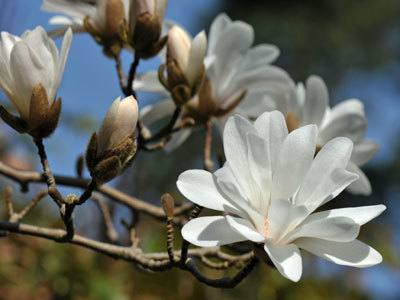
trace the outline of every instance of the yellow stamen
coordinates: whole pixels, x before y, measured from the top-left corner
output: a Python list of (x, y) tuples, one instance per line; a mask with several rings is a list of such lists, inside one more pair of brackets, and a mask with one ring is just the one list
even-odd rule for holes
[(288, 130), (289, 133), (298, 128), (299, 126), (299, 124), (296, 116), (294, 112), (291, 112), (287, 114), (286, 119), (287, 126)]
[(267, 237), (269, 225), (269, 223), (268, 219), (265, 219), (265, 235), (264, 233), (265, 237)]

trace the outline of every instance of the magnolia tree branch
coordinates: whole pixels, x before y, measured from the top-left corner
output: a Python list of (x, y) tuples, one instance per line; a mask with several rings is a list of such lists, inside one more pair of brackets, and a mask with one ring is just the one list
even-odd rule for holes
[[(103, 185), (95, 188), (96, 191), (109, 198), (132, 209), (150, 216), (162, 221), (165, 220), (165, 215), (163, 209), (160, 207), (134, 197), (128, 195), (120, 191), (109, 186)], [(29, 183), (45, 183), (46, 179), (44, 175), (38, 172), (30, 171), (24, 171), (18, 170), (0, 162), (0, 174), (8, 178), (17, 182), (21, 185), (23, 192), (28, 190)], [(56, 175), (55, 174), (54, 178), (58, 185), (81, 188), (84, 189), (89, 185), (90, 179), (86, 179)], [(177, 217), (188, 214), (194, 206), (188, 203), (174, 209), (174, 216)], [(178, 217), (174, 222), (179, 225), (180, 221)]]
[[(26, 235), (39, 237), (63, 243), (68, 243), (78, 245), (98, 252), (114, 258), (132, 262), (146, 270), (155, 271), (163, 271), (176, 267), (190, 272), (200, 281), (211, 286), (225, 288), (234, 287), (244, 279), (250, 272), (258, 261), (254, 256), (252, 252), (242, 255), (234, 256), (222, 252), (219, 247), (192, 249), (188, 251), (189, 258), (183, 263), (172, 263), (169, 259), (169, 253), (145, 253), (139, 248), (130, 246), (128, 247), (114, 245), (93, 240), (76, 234), (69, 240), (65, 240), (66, 231), (59, 229), (53, 229), (25, 224), (0, 221), (0, 230), (11, 232), (22, 235)], [(233, 277), (224, 277), (220, 279), (213, 279), (206, 276), (200, 271), (194, 258), (198, 258), (202, 261), (207, 261), (208, 257), (223, 258), (226, 262), (222, 263), (227, 267), (248, 261), (250, 262)], [(181, 252), (175, 250), (174, 255), (179, 259)]]

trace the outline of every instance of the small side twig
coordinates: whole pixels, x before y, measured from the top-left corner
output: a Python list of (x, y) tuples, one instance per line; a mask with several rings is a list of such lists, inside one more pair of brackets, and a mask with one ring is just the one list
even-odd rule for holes
[(93, 199), (99, 208), (103, 217), (106, 228), (106, 234), (108, 239), (112, 242), (116, 242), (118, 239), (118, 234), (116, 230), (115, 229), (111, 216), (110, 212), (103, 198), (100, 194), (93, 194), (91, 198)]
[[(181, 264), (185, 264), (188, 254), (189, 242), (185, 240), (182, 241), (181, 252), (181, 257), (180, 262)], [(201, 206), (195, 205), (195, 207), (192, 211), (190, 216), (188, 220), (189, 221), (193, 219), (198, 217), (201, 212), (203, 208)]]
[(205, 135), (204, 156), (204, 169), (210, 172), (213, 172), (214, 166), (214, 164), (211, 158), (212, 138), (212, 122), (213, 121), (209, 120), (205, 123)]

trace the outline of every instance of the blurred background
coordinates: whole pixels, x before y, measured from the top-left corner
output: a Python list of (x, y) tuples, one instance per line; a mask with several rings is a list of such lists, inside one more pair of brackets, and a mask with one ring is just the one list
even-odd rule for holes
[[(183, 25), (193, 35), (204, 28), (208, 30), (211, 22), (218, 13), (225, 12), (233, 19), (250, 23), (255, 28), (255, 44), (268, 43), (277, 45), (282, 52), (277, 64), (287, 70), (296, 81), (305, 81), (310, 74), (318, 74), (324, 78), (329, 88), (331, 105), (350, 98), (358, 98), (363, 101), (369, 122), (367, 138), (378, 141), (382, 149), (375, 159), (364, 168), (373, 186), (373, 196), (359, 197), (344, 193), (332, 203), (331, 207), (357, 206), (384, 203), (388, 208), (385, 213), (362, 228), (360, 239), (367, 242), (383, 254), (384, 261), (381, 265), (363, 270), (338, 266), (304, 253), (304, 275), (299, 283), (292, 283), (268, 266), (261, 265), (234, 290), (221, 290), (207, 287), (195, 281), (189, 274), (178, 271), (151, 274), (145, 273), (127, 262), (113, 260), (85, 249), (33, 238), (12, 236), (0, 239), (0, 299), (211, 299), (383, 299), (400, 299), (400, 217), (400, 152), (400, 2), (396, 0), (335, 0), (305, 1), (287, 0), (271, 1), (205, 0), (201, 1), (171, 0), (165, 17)], [(46, 143), (49, 159), (54, 173), (74, 176), (76, 158), (84, 152), (90, 133), (97, 129), (109, 106), (121, 93), (113, 61), (103, 56), (101, 49), (87, 33), (74, 36), (63, 79), (57, 95), (63, 97), (63, 108), (60, 127)], [(122, 178), (111, 183), (130, 194), (157, 204), (161, 194), (167, 192), (184, 201), (176, 190), (175, 179), (183, 170), (202, 167), (203, 132), (198, 131), (175, 152), (140, 153), (132, 166)], [(40, 11), (41, 0), (0, 0), (0, 30), (18, 35), (39, 25), (51, 29), (47, 24), (51, 14)], [(20, 136), (0, 122), (0, 153), (2, 161), (21, 169), (40, 169), (35, 149), (27, 136)], [(79, 233), (105, 241), (104, 226), (96, 204), (88, 202), (75, 213)], [(137, 231), (145, 251), (165, 251), (165, 226), (143, 216), (139, 221)], [(57, 208), (48, 199), (41, 202), (24, 222), (53, 227), (60, 226)], [(17, 207), (26, 204), (40, 187), (34, 185), (30, 193), (22, 194), (12, 182), (2, 179), (0, 185), (0, 216), (3, 221), (7, 218), (3, 194), (6, 185), (14, 186), (13, 199)], [(118, 205), (108, 203), (122, 244), (128, 237), (121, 223), (121, 219), (130, 220), (130, 212)], [(139, 93), (140, 107), (161, 100), (158, 96)], [(139, 72), (157, 69), (159, 62), (158, 58), (140, 63)], [(213, 145), (214, 157), (222, 151), (220, 138), (216, 132)], [(127, 72), (133, 56), (128, 52), (123, 54), (124, 67)], [(11, 107), (4, 94), (0, 92), (1, 105)], [(223, 271), (212, 271), (208, 275), (218, 277), (225, 275)], [(63, 193), (79, 193), (79, 190), (62, 189)]]

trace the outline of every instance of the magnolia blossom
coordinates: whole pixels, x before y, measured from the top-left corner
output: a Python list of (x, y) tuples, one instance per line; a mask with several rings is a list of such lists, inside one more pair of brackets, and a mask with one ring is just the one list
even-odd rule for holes
[(40, 83), (45, 90), (50, 109), (56, 98), (56, 95), (62, 76), (72, 40), (72, 33), (69, 29), (65, 35), (62, 43), (60, 55), (53, 40), (48, 37), (45, 30), (39, 26), (32, 31), (28, 30), (21, 37), (15, 36), (6, 32), (1, 32), (0, 51), (0, 86), (17, 110), (22, 119), (29, 121), (31, 100), (33, 89)]
[(224, 166), (213, 174), (202, 170), (190, 170), (181, 174), (177, 182), (177, 186), (181, 193), (194, 203), (208, 208), (225, 212), (224, 216), (210, 216), (193, 219), (182, 228), (182, 235), (186, 240), (198, 246), (207, 247), (228, 244), (247, 240), (263, 245), (265, 251), (280, 273), (291, 280), (298, 281), (302, 273), (302, 262), (299, 247), (305, 250), (337, 264), (358, 267), (367, 267), (380, 263), (382, 259), (380, 254), (371, 247), (356, 239), (361, 226), (384, 211), (386, 206), (381, 205), (327, 210), (314, 213), (316, 209), (334, 198), (353, 181), (357, 180), (358, 176), (346, 170), (352, 149), (352, 141), (342, 136), (326, 143), (314, 158), (318, 136), (318, 128), (314, 125), (305, 126), (288, 133), (284, 117), (279, 111), (262, 114), (253, 124), (238, 115), (229, 118), (224, 131), (224, 149), (227, 161)]
[(374, 141), (364, 139), (367, 128), (367, 121), (362, 102), (356, 99), (352, 99), (346, 100), (331, 108), (329, 106), (329, 97), (326, 85), (320, 77), (316, 76), (310, 76), (307, 81), (305, 86), (300, 83), (293, 89), (291, 94), (287, 97), (268, 97), (269, 100), (259, 104), (256, 108), (260, 111), (272, 110), (276, 109), (282, 112), (285, 116), (290, 130), (309, 124), (316, 124), (319, 129), (317, 144), (319, 148), (332, 139), (339, 136), (346, 137), (353, 141), (354, 147), (347, 169), (359, 175), (359, 180), (351, 184), (347, 189), (351, 192), (357, 194), (369, 195), (371, 192), (371, 185), (367, 177), (359, 167), (367, 163), (376, 155), (380, 148), (378, 144)]
[[(54, 16), (49, 20), (49, 24), (61, 26), (49, 33), (52, 37), (58, 37), (69, 27), (73, 28), (74, 33), (85, 32), (86, 30), (83, 20), (88, 16), (90, 24), (98, 31), (101, 32), (107, 31), (108, 23), (110, 21), (116, 21), (114, 17), (109, 15), (106, 10), (110, 7), (114, 7), (118, 9), (118, 13), (122, 10), (121, 21), (123, 17), (127, 20), (129, 8), (129, 0), (97, 0), (95, 5), (78, 1), (58, 0), (44, 0), (41, 9), (50, 12), (63, 14), (68, 16)], [(113, 24), (112, 34), (118, 33), (119, 27), (120, 24)]]
[(138, 107), (137, 102), (133, 96), (128, 96), (121, 101), (119, 97), (115, 100), (109, 109), (100, 127), (97, 135), (98, 139), (98, 143), (97, 154), (99, 155), (104, 152), (111, 149), (116, 146), (121, 142), (129, 135), (132, 135), (135, 130), (138, 119)]
[(93, 133), (89, 141), (86, 151), (86, 163), (89, 171), (93, 179), (97, 184), (101, 184), (110, 181), (120, 174), (131, 162), (136, 152), (137, 147), (134, 133), (138, 119), (138, 107), (137, 102), (131, 95), (120, 101), (120, 98), (115, 100), (109, 109), (102, 123), (98, 132)]
[(207, 39), (204, 30), (197, 34), (192, 41), (190, 36), (183, 29), (178, 26), (173, 26), (168, 35), (167, 50), (167, 56), (176, 60), (180, 68), (188, 82), (189, 86), (193, 86), (195, 82), (199, 77), (203, 67), (203, 61), (206, 53)]
[[(262, 44), (252, 47), (254, 36), (253, 28), (248, 24), (241, 21), (233, 21), (225, 14), (219, 14), (211, 25), (208, 40), (208, 48), (204, 63), (206, 70), (206, 78), (205, 83), (198, 93), (186, 105), (186, 109), (203, 118), (213, 117), (213, 121), (222, 129), (228, 116), (238, 111), (246, 117), (253, 111), (252, 107), (257, 103), (252, 94), (261, 91), (266, 94), (285, 93), (292, 88), (293, 82), (285, 71), (275, 66), (271, 65), (279, 55), (279, 50), (276, 46), (268, 44)], [(164, 117), (173, 113), (175, 106), (172, 100), (168, 99), (154, 105), (145, 107), (142, 114), (144, 122), (152, 122), (157, 119)], [(158, 81), (158, 77), (156, 73), (141, 74), (134, 83), (134, 88), (139, 90), (169, 95), (162, 85)], [(167, 151), (172, 150), (178, 146), (187, 138), (191, 131), (189, 128), (176, 133), (165, 147)], [(183, 117), (188, 111), (183, 108)]]
[(143, 14), (147, 12), (153, 15), (157, 15), (160, 18), (161, 22), (164, 18), (165, 13), (168, 2), (168, 0), (131, 0), (131, 4), (129, 12), (129, 27), (131, 32), (133, 32), (136, 23), (139, 17)]

